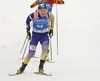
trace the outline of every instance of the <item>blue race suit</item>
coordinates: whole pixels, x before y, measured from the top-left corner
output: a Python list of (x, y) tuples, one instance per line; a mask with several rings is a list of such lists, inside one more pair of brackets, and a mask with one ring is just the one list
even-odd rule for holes
[(47, 20), (48, 20), (46, 16), (45, 15), (42, 19), (38, 13), (38, 18), (36, 19), (34, 19), (34, 13), (33, 13), (29, 15), (26, 21), (27, 27), (27, 31), (30, 31), (30, 24), (31, 20), (33, 23), (33, 27), (32, 38), (30, 42), (29, 51), (28, 55), (25, 57), (24, 63), (27, 64), (28, 64), (28, 63), (30, 59), (34, 54), (35, 53), (38, 42), (40, 42), (41, 46), (42, 44), (42, 49), (41, 60), (45, 60), (45, 56), (47, 55), (47, 51), (49, 43), (48, 30), (48, 24)]

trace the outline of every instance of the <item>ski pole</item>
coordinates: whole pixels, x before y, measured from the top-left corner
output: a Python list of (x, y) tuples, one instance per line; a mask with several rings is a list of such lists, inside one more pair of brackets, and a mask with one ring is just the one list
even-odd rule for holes
[(50, 37), (49, 41), (50, 39), (49, 43), (50, 41), (50, 51), (51, 61), (52, 59), (52, 41)]
[(23, 61), (24, 57), (27, 47), (29, 40), (27, 40), (27, 41), (24, 52), (23, 53), (22, 59)]
[(59, 54), (58, 45), (58, 4), (57, 6), (58, 0), (56, 0), (56, 28), (57, 40), (57, 54)]
[(26, 42), (27, 38), (28, 37), (26, 37), (22, 47), (20, 53), (22, 53), (22, 51)]

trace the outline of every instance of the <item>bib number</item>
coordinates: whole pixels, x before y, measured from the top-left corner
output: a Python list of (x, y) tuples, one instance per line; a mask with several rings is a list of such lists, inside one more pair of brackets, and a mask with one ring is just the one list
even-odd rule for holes
[(37, 25), (38, 28), (43, 28), (43, 25)]

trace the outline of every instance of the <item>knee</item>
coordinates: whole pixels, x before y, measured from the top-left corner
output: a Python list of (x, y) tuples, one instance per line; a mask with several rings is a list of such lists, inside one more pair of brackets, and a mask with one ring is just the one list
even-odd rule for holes
[(49, 41), (45, 41), (44, 43), (43, 41), (42, 48), (47, 49), (48, 49), (49, 43)]
[(28, 55), (31, 57), (34, 55), (35, 51), (29, 51)]

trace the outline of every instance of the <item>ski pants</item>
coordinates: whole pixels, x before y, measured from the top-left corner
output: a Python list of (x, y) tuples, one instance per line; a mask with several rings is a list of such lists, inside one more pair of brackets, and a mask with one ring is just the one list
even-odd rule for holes
[(42, 46), (42, 49), (41, 60), (45, 60), (45, 58), (47, 54), (48, 50), (47, 50), (49, 46), (49, 40), (48, 33), (39, 33), (33, 32), (32, 37), (30, 42), (28, 55), (25, 57), (24, 62), (25, 64), (29, 64), (28, 63), (33, 55), (35, 54), (36, 48), (39, 41)]

